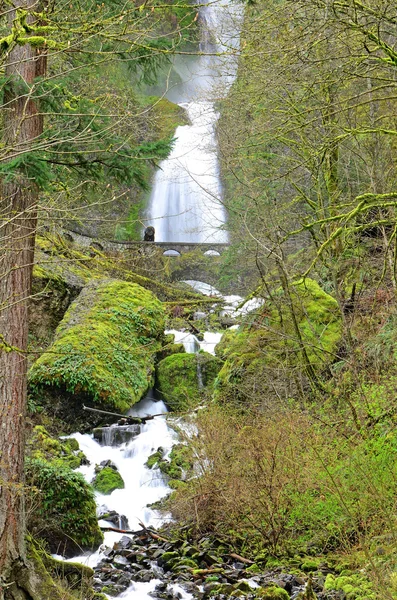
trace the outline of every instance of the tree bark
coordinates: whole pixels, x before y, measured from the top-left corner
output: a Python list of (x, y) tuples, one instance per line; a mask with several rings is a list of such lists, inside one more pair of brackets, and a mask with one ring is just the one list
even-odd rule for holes
[[(0, 210), (0, 433), (0, 598), (23, 598), (23, 591), (17, 591), (15, 581), (26, 560), (25, 552), (24, 475), (25, 417), (26, 412), (27, 380), (28, 304), (31, 289), (38, 194), (37, 184), (25, 173), (20, 172), (1, 185)], [(4, 99), (5, 123), (5, 140), (10, 156), (27, 154), (42, 131), (43, 123), (36, 104), (31, 98), (30, 89), (39, 69), (43, 68), (42, 58), (30, 44), (17, 46), (9, 53), (5, 70), (10, 80)], [(29, 10), (32, 0), (14, 0), (15, 9), (10, 17), (10, 30), (13, 20), (18, 17), (17, 9)]]

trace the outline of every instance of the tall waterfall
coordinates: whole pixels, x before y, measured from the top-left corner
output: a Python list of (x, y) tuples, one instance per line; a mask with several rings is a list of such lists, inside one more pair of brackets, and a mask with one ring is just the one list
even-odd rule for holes
[(236, 5), (225, 3), (221, 0), (204, 6), (200, 12), (202, 34), (199, 54), (190, 57), (181, 64), (177, 57), (175, 67), (182, 79), (182, 83), (168, 90), (166, 96), (186, 109), (191, 124), (178, 127), (176, 131), (176, 143), (168, 159), (162, 162), (156, 174), (149, 204), (147, 224), (156, 228), (156, 241), (190, 242), (197, 243), (227, 243), (228, 235), (225, 229), (226, 213), (223, 204), (216, 145), (215, 128), (218, 117), (215, 107), (215, 100), (224, 97), (234, 78), (236, 66), (236, 52), (238, 41), (238, 22), (242, 11)]
[[(223, 243), (227, 241), (227, 233), (223, 228), (227, 216), (223, 207), (216, 146), (215, 128), (218, 115), (215, 109), (215, 100), (225, 95), (235, 76), (239, 23), (241, 16), (241, 6), (223, 3), (219, 0), (202, 8), (200, 12), (202, 27), (201, 54), (182, 60), (176, 59), (174, 67), (182, 77), (182, 83), (168, 90), (167, 97), (185, 107), (191, 124), (177, 128), (175, 146), (169, 158), (162, 162), (156, 175), (148, 212), (147, 224), (156, 227), (156, 241)], [(147, 458), (161, 445), (167, 457), (177, 437), (162, 415), (144, 424), (135, 438), (122, 444), (106, 445), (113, 437), (105, 438), (102, 445), (89, 435), (74, 434), (91, 464), (80, 469), (89, 481), (93, 479), (95, 464), (110, 459), (118, 469), (125, 482), (125, 488), (113, 491), (109, 497), (96, 493), (98, 504), (125, 516), (131, 529), (146, 525), (160, 525), (165, 517), (146, 505), (163, 497), (170, 490), (159, 470), (149, 470), (146, 465)], [(186, 351), (193, 352), (200, 348), (212, 353), (222, 334), (207, 332), (201, 342), (186, 332), (173, 331), (176, 342), (184, 343)], [(125, 600), (150, 600), (159, 581), (154, 579), (147, 582), (134, 582), (119, 596)], [(154, 402), (149, 396), (131, 410), (131, 414), (140, 416), (167, 412), (163, 402)], [(103, 546), (90, 556), (74, 557), (74, 561), (78, 560), (94, 566), (105, 557)], [(112, 531), (105, 534), (105, 544), (111, 546), (123, 535)], [(193, 596), (175, 584), (172, 591), (184, 600), (190, 600)], [(212, 293), (213, 288), (199, 284)]]

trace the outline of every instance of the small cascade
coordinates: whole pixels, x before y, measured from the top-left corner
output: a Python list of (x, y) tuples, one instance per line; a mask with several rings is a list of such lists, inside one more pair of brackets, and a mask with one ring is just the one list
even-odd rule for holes
[(101, 446), (114, 446), (123, 444), (128, 442), (135, 438), (141, 432), (140, 425), (134, 424), (129, 425), (114, 425), (96, 428), (93, 431), (93, 437)]
[(187, 353), (197, 353), (200, 349), (200, 343), (196, 336), (190, 333), (190, 332), (174, 330), (166, 330), (165, 334), (170, 334), (174, 335), (174, 343), (182, 343)]
[[(167, 425), (165, 417), (159, 416), (140, 425), (117, 426), (98, 428), (102, 433), (99, 440), (92, 435), (76, 433), (73, 436), (91, 464), (79, 468), (89, 483), (94, 478), (96, 465), (109, 460), (116, 466), (125, 484), (125, 488), (115, 490), (109, 495), (96, 494), (97, 503), (100, 508), (100, 514), (111, 513), (120, 516), (120, 523), (127, 523), (132, 530), (140, 529), (142, 523), (146, 526), (160, 526), (166, 518), (147, 506), (156, 502), (166, 495), (170, 490), (161, 472), (148, 469), (145, 464), (149, 456), (161, 445), (168, 454), (177, 439), (176, 433)], [(144, 416), (167, 413), (167, 409), (164, 403), (160, 401), (154, 402), (150, 396), (131, 409), (129, 416)], [(101, 559), (101, 551), (89, 556), (74, 557), (73, 561), (82, 561), (94, 567)], [(118, 533), (106, 532), (104, 544), (111, 547), (122, 536)], [(111, 523), (100, 521), (105, 525), (116, 526), (113, 519)]]

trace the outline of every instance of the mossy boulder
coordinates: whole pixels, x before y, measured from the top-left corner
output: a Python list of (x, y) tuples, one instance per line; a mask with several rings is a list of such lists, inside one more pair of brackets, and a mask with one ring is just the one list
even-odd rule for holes
[(51, 437), (43, 425), (39, 425), (34, 427), (31, 435), (27, 443), (27, 450), (30, 457), (34, 459), (41, 459), (48, 460), (52, 462), (58, 462), (73, 469), (77, 468), (87, 460), (83, 452), (79, 451), (79, 443), (73, 438), (61, 440)]
[(146, 462), (146, 466), (151, 469), (156, 467), (173, 482), (170, 486), (175, 489), (178, 485), (178, 480), (185, 479), (186, 474), (192, 471), (194, 462), (192, 450), (188, 445), (176, 444), (171, 451), (168, 460), (164, 458), (164, 452), (163, 448), (159, 447), (156, 452), (149, 456)]
[(170, 355), (175, 354), (185, 353), (185, 349), (183, 343), (174, 343), (175, 338), (175, 334), (165, 334), (162, 339), (163, 344), (161, 349), (157, 356), (158, 363), (159, 362)]
[[(78, 589), (82, 597), (92, 598), (94, 593), (91, 587), (93, 572), (89, 567), (73, 563), (57, 561), (43, 551), (39, 544), (28, 535), (25, 566), (14, 573), (19, 587), (12, 585), (9, 597), (32, 598), (38, 598), (56, 600), (76, 600), (73, 590)], [(18, 594), (13, 595), (14, 589)], [(22, 590), (28, 592), (28, 594), (23, 593)]]
[(336, 576), (332, 574), (328, 574), (324, 585), (324, 590), (340, 590), (344, 592), (348, 600), (371, 600), (377, 598), (371, 582), (369, 580), (364, 574), (360, 573), (355, 574)]
[(119, 489), (124, 489), (125, 485), (123, 479), (118, 471), (111, 467), (107, 466), (100, 470), (96, 475), (92, 483), (94, 489), (102, 494), (106, 495), (111, 494), (114, 490)]
[(286, 590), (277, 586), (269, 586), (269, 587), (257, 589), (255, 593), (255, 597), (262, 600), (289, 600), (290, 597)]
[[(247, 321), (238, 331), (227, 332), (215, 352), (225, 361), (215, 383), (215, 396), (219, 401), (236, 403), (268, 401), (271, 406), (275, 399), (290, 398), (296, 395), (296, 379), (300, 379), (304, 385), (307, 365), (303, 357), (301, 344), (297, 336), (291, 317), (291, 305), (294, 313), (308, 360), (314, 372), (319, 372), (335, 358), (342, 334), (342, 322), (337, 301), (321, 289), (317, 283), (310, 279), (296, 281), (290, 288), (290, 298), (286, 300), (283, 289), (276, 289), (272, 297), (266, 301), (262, 310), (253, 322), (250, 316)], [(295, 374), (295, 378), (291, 376), (291, 369)]]
[(103, 540), (103, 536), (99, 528), (96, 515), (96, 506), (92, 487), (86, 482), (81, 474), (73, 471), (68, 466), (37, 459), (28, 459), (26, 463), (26, 481), (29, 491), (28, 502), (33, 509), (28, 511), (29, 517), (28, 527), (36, 537), (46, 540), (51, 552), (71, 556), (84, 550), (94, 550)]
[(157, 387), (165, 401), (171, 410), (178, 411), (187, 410), (193, 408), (199, 404), (205, 393), (212, 385), (223, 363), (220, 359), (206, 352), (201, 352), (197, 354), (182, 353), (174, 354), (162, 360), (157, 367)]
[[(322, 289), (316, 281), (307, 278), (298, 280), (291, 287), (291, 298), (301, 334), (310, 361), (314, 367), (320, 367), (335, 360), (335, 353), (340, 342), (342, 334), (342, 319), (337, 301)], [(286, 308), (282, 308), (283, 330), (294, 336), (294, 330)], [(280, 321), (280, 313), (273, 311), (273, 320)], [(285, 296), (284, 292), (278, 291), (281, 298)]]
[(57, 329), (54, 344), (35, 363), (30, 372), (30, 386), (39, 395), (42, 388), (58, 388), (90, 400), (106, 408), (124, 412), (139, 400), (153, 383), (155, 356), (161, 345), (159, 340), (164, 331), (164, 313), (162, 303), (149, 291), (138, 285), (118, 280), (105, 279), (88, 283), (79, 296), (71, 305)]

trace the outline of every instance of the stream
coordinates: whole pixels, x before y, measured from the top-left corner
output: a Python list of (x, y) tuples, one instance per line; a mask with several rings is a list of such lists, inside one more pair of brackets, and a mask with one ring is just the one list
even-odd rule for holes
[[(218, 114), (215, 107), (216, 100), (225, 95), (235, 76), (239, 25), (243, 13), (240, 5), (219, 1), (200, 8), (201, 39), (200, 53), (182, 58), (176, 56), (173, 67), (179, 76), (179, 83), (162, 92), (165, 96), (185, 109), (191, 123), (177, 128), (175, 145), (168, 159), (162, 162), (156, 174), (147, 214), (147, 224), (156, 227), (156, 241), (192, 242), (196, 243), (227, 242), (228, 236), (225, 230), (226, 214), (221, 201), (222, 192), (217, 154), (215, 130)], [(101, 439), (95, 439), (94, 434), (74, 434), (90, 464), (79, 469), (89, 482), (94, 478), (95, 465), (110, 460), (117, 468), (125, 483), (125, 488), (116, 490), (106, 496), (96, 493), (99, 516), (113, 511), (117, 521), (100, 521), (100, 525), (135, 530), (148, 526), (159, 527), (168, 517), (149, 507), (170, 492), (165, 476), (157, 469), (150, 469), (145, 466), (148, 457), (161, 446), (166, 459), (177, 440), (177, 435), (164, 416), (157, 416), (144, 424), (120, 427), (112, 424)], [(176, 581), (169, 581), (165, 585), (162, 569), (143, 559), (134, 543), (121, 533), (106, 532), (103, 544), (94, 554), (74, 557), (73, 561), (82, 562), (96, 569), (96, 589), (101, 590), (104, 584), (97, 575), (112, 560), (113, 570), (118, 566), (120, 571), (113, 583), (113, 595), (129, 600), (143, 600), (155, 597), (180, 598), (188, 600), (194, 596)], [(187, 353), (202, 350), (213, 353), (221, 337), (221, 333), (205, 332), (202, 342), (190, 333), (172, 330), (176, 343), (183, 343)], [(167, 413), (167, 406), (150, 394), (128, 412), (132, 417)], [(139, 563), (140, 569), (136, 576), (122, 575), (127, 570), (125, 556), (134, 556), (135, 566)], [(208, 294), (217, 292), (203, 282), (187, 282), (198, 291)], [(225, 299), (225, 310), (233, 312), (241, 298), (237, 296)], [(146, 552), (165, 552), (148, 540)]]

